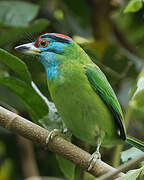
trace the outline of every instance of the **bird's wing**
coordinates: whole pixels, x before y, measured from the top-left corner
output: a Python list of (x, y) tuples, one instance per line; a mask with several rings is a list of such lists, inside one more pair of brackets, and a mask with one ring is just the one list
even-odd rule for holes
[(108, 108), (111, 112), (112, 113), (115, 120), (116, 126), (118, 129), (120, 133), (121, 138), (125, 140), (126, 138), (125, 128), (123, 124), (123, 114), (120, 105), (114, 92), (107, 79), (103, 73), (99, 68), (99, 67), (93, 64), (90, 64), (85, 66), (86, 70), (86, 74), (89, 81), (91, 85), (94, 90), (101, 98), (104, 101)]

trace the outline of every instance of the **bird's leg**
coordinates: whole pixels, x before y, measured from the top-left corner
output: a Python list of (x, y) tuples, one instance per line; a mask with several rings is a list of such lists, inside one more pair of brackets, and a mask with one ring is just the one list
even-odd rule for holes
[(46, 139), (46, 144), (48, 144), (50, 140), (51, 140), (56, 136), (60, 135), (61, 133), (62, 132), (58, 129), (53, 129), (55, 130), (52, 130), (49, 134)]
[(88, 171), (90, 171), (93, 167), (95, 164), (97, 160), (97, 159), (101, 159), (101, 155), (99, 151), (101, 144), (101, 138), (99, 135), (98, 140), (97, 146), (96, 150), (91, 156), (88, 162), (89, 164)]

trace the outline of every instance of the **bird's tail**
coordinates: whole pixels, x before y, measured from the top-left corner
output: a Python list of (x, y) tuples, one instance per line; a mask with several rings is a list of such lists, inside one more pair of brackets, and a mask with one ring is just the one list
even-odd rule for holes
[(131, 137), (127, 136), (126, 138), (126, 142), (131, 145), (139, 149), (144, 152), (144, 143)]

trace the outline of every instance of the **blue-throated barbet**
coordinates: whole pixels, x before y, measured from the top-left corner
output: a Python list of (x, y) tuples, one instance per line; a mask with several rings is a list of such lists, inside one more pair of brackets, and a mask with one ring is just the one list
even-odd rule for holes
[(73, 135), (89, 144), (93, 145), (97, 145), (98, 142), (104, 145), (114, 145), (119, 144), (125, 141), (126, 142), (144, 151), (144, 144), (141, 142), (127, 136), (124, 124), (124, 119), (122, 111), (120, 105), (114, 92), (107, 79), (103, 73), (96, 64), (93, 63), (89, 57), (80, 46), (76, 43), (69, 37), (61, 34), (53, 33), (47, 33), (38, 37), (35, 42), (22, 45), (16, 47), (15, 49), (23, 53), (36, 55), (38, 61), (42, 63), (45, 69), (47, 78), (48, 87), (53, 101), (63, 121), (67, 128), (71, 131)]

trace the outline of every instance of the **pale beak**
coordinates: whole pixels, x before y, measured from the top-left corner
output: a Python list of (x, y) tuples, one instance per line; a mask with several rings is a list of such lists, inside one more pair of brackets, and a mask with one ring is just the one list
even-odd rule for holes
[(41, 50), (34, 46), (34, 43), (29, 43), (21, 45), (20, 45), (16, 47), (15, 46), (15, 50), (16, 50), (22, 53), (32, 55), (40, 55)]

